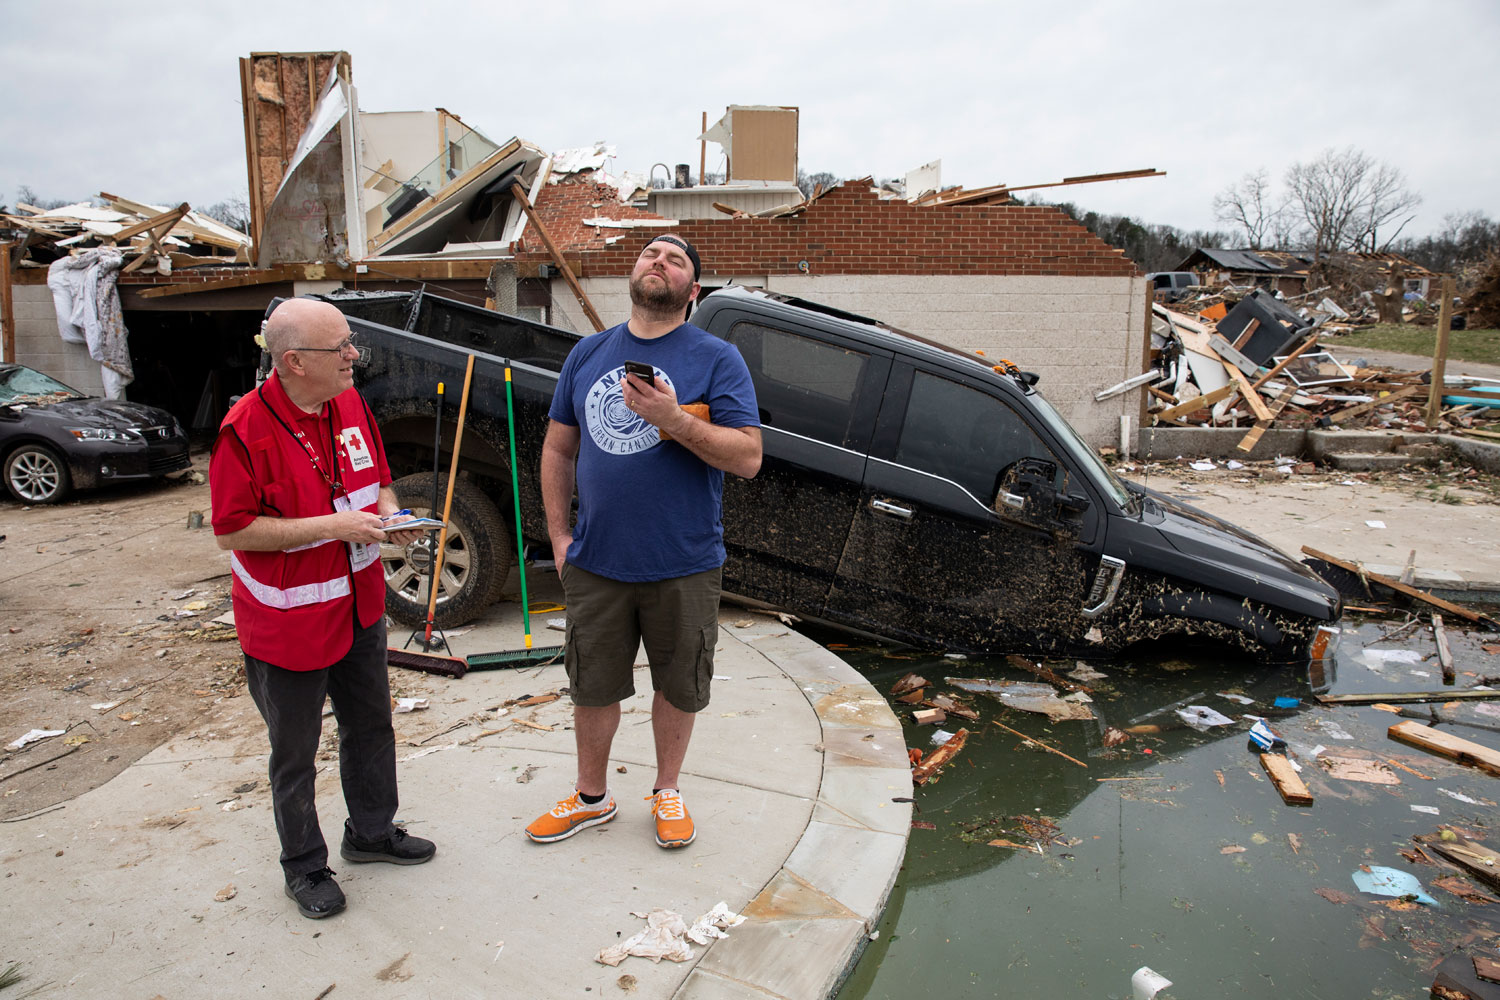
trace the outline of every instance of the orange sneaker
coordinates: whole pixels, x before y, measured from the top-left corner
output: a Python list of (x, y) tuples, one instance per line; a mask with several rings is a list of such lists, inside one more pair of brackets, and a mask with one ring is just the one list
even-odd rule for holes
[(678, 848), (687, 846), (695, 839), (696, 833), (693, 822), (683, 804), (680, 792), (675, 789), (663, 789), (646, 798), (653, 800), (652, 811), (655, 818), (656, 830), (655, 837), (657, 845), (664, 848)]
[(576, 788), (572, 795), (558, 802), (553, 808), (526, 827), (525, 834), (534, 842), (549, 843), (568, 838), (584, 828), (605, 823), (614, 818), (616, 811), (615, 801), (608, 792), (601, 802), (590, 804), (583, 802)]

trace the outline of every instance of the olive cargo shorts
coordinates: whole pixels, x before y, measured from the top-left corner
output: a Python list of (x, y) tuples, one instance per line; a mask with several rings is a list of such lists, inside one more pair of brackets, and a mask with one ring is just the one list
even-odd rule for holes
[(624, 582), (602, 577), (565, 562), (559, 573), (567, 604), (565, 663), (573, 704), (600, 708), (620, 702), (634, 695), (633, 668), (638, 648), (644, 643), (654, 686), (674, 708), (691, 713), (708, 706), (714, 654), (717, 639), (722, 567), (682, 577), (650, 582)]

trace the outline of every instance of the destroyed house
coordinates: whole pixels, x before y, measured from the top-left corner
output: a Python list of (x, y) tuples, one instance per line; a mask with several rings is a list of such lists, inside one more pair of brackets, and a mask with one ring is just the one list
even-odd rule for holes
[[(369, 290), (419, 287), (586, 333), (622, 320), (629, 312), (627, 281), (632, 262), (652, 235), (671, 228), (697, 244), (705, 264), (704, 284), (756, 285), (877, 319), (896, 327), (1041, 374), (1041, 390), (1092, 444), (1113, 443), (1138, 406), (1124, 395), (1097, 402), (1095, 392), (1141, 372), (1149, 299), (1136, 265), (1056, 208), (1014, 204), (1004, 184), (967, 191), (940, 186), (935, 161), (908, 178), (909, 201), (861, 182), (846, 182), (805, 200), (797, 188), (797, 108), (737, 105), (698, 138), (725, 145), (726, 179), (713, 186), (689, 186), (686, 166), (676, 170), (677, 187), (653, 188), (647, 175), (605, 171), (615, 151), (602, 145), (551, 154), (517, 137), (497, 142), (448, 111), (368, 112), (359, 109), (348, 53), (255, 53), (240, 61), (253, 245), (189, 261), (174, 247), (141, 247), (117, 285), (136, 372), (127, 397), (162, 406), (199, 431), (216, 427), (232, 396), (252, 386), (258, 352), (251, 339), (271, 299), (348, 287)], [(61, 342), (44, 263), (33, 255), (16, 272), (16, 357), (88, 392), (101, 393), (100, 367), (83, 345)], [(1064, 184), (1157, 175), (1153, 170), (1065, 179)]]
[[(628, 274), (643, 245), (666, 227), (690, 240), (703, 256), (705, 285), (753, 285), (863, 315), (999, 362), (1002, 358), (1041, 375), (1040, 388), (1092, 444), (1114, 441), (1121, 416), (1135, 412), (1134, 400), (1094, 401), (1094, 392), (1139, 372), (1147, 299), (1137, 266), (1055, 207), (1008, 204), (929, 207), (880, 198), (866, 181), (847, 182), (775, 215), (665, 219), (621, 202), (593, 171), (553, 179), (536, 198), (540, 226), (525, 231), (514, 261), (518, 279), (553, 275), (554, 259), (538, 235), (544, 229), (566, 259), (599, 315), (614, 323), (628, 314)], [(587, 332), (594, 326), (560, 277), (547, 277), (545, 302), (532, 297), (549, 322)]]
[[(1312, 251), (1229, 249), (1199, 247), (1173, 270), (1199, 273), (1203, 284), (1212, 286), (1231, 285), (1261, 287), (1291, 298), (1311, 291), (1307, 285), (1314, 258)], [(1380, 282), (1399, 272), (1406, 292), (1414, 292), (1424, 298), (1437, 291), (1439, 275), (1393, 252), (1339, 252), (1325, 255), (1325, 266), (1357, 277), (1372, 292)]]

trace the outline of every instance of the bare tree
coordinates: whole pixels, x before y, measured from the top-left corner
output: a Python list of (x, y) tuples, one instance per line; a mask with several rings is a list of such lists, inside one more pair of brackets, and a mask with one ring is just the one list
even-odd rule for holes
[(1263, 167), (1256, 171), (1247, 173), (1237, 182), (1230, 185), (1214, 197), (1213, 203), (1216, 219), (1243, 231), (1249, 249), (1261, 249), (1267, 247), (1267, 237), (1275, 242), (1284, 230), (1285, 203), (1275, 203), (1267, 170)]
[(797, 185), (805, 198), (811, 198), (817, 192), (828, 189), (839, 183), (840, 179), (836, 174), (824, 171), (809, 173), (798, 169)]
[(1330, 148), (1311, 161), (1293, 164), (1285, 175), (1292, 208), (1305, 228), (1304, 237), (1319, 262), (1328, 252), (1385, 249), (1411, 219), (1422, 198), (1408, 189), (1401, 171), (1350, 146), (1340, 152)]
[(236, 194), (228, 198), (197, 210), (201, 213), (243, 233), (249, 233), (250, 219), (250, 209), (247, 195)]

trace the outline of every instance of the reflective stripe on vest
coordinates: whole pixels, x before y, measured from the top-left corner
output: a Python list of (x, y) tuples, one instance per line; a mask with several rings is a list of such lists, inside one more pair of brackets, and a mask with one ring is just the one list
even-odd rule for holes
[(240, 561), (237, 552), (230, 553), (231, 566), (235, 575), (257, 601), (266, 606), (283, 610), (332, 601), (351, 594), (349, 577), (341, 576), (329, 580), (282, 589), (271, 586), (255, 579)]

